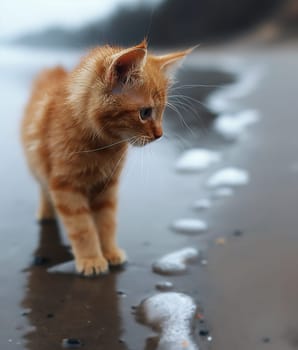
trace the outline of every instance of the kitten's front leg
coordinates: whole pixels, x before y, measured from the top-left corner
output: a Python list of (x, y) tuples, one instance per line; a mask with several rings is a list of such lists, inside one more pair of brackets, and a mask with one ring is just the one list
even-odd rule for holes
[(99, 235), (103, 254), (108, 261), (110, 265), (115, 265), (115, 266), (123, 264), (126, 260), (126, 255), (124, 251), (118, 247), (116, 240), (116, 228), (117, 224), (116, 220), (117, 202), (117, 197), (118, 183), (115, 179), (115, 181), (111, 181), (104, 191), (99, 193), (95, 195), (91, 203), (91, 207)]
[(108, 264), (102, 253), (101, 248), (93, 218), (90, 210), (87, 197), (78, 191), (69, 186), (65, 186), (60, 188), (56, 185), (54, 189), (52, 186), (51, 194), (56, 211), (61, 218), (71, 242), (72, 248), (74, 254), (77, 271), (88, 276), (107, 272), (108, 268)]

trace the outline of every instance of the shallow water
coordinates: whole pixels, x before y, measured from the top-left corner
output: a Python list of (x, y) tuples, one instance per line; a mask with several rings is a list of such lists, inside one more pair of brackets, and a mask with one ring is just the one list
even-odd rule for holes
[[(208, 127), (215, 116), (204, 107), (198, 107), (201, 119), (187, 111), (183, 115), (192, 132), (172, 113), (166, 115), (165, 125), (168, 138), (142, 149), (132, 149), (122, 179), (119, 214), (119, 239), (129, 256), (129, 264), (122, 270), (112, 270), (109, 275), (91, 280), (72, 275), (47, 273), (47, 268), (72, 259), (63, 233), (54, 222), (38, 225), (33, 221), (37, 201), (37, 189), (25, 166), (18, 140), (18, 126), (22, 109), (28, 94), (29, 82), (36, 68), (27, 56), (23, 65), (11, 65), (10, 62), (1, 62), (0, 72), (5, 72), (1, 81), (3, 126), (0, 128), (0, 139), (5, 147), (0, 148), (4, 166), (0, 175), (2, 186), (1, 195), (3, 201), (0, 214), (1, 248), (0, 260), (0, 349), (50, 350), (61, 346), (63, 338), (76, 338), (85, 344), (86, 349), (156, 350), (156, 341), (152, 341), (152, 330), (141, 322), (139, 324), (135, 309), (146, 298), (157, 292), (154, 286), (163, 280), (150, 269), (153, 262), (165, 254), (190, 246), (210, 247), (204, 251), (209, 264), (201, 264), (199, 261), (189, 264), (186, 274), (167, 277), (164, 280), (173, 283), (175, 291), (191, 296), (203, 316), (192, 332), (205, 334), (199, 338), (200, 349), (262, 349), (269, 344), (263, 342), (263, 338), (270, 338), (270, 349), (294, 349), (297, 347), (297, 312), (296, 312), (298, 284), (296, 283), (298, 237), (297, 207), (298, 205), (297, 174), (292, 165), (297, 163), (298, 146), (294, 124), (298, 107), (295, 93), (296, 82), (291, 72), (297, 72), (297, 62), (286, 52), (272, 56), (266, 53), (251, 53), (250, 64), (265, 61), (271, 73), (245, 102), (245, 107), (261, 110), (262, 120), (247, 131), (238, 143), (227, 143)], [(211, 174), (223, 167), (233, 166), (248, 170), (252, 180), (231, 196), (212, 201), (212, 208), (197, 214), (192, 205), (198, 198), (212, 198), (213, 192), (205, 186)], [(175, 162), (182, 152), (193, 147), (202, 147), (221, 152), (224, 159), (204, 174), (179, 174), (174, 171)], [(181, 76), (181, 84), (201, 83), (202, 84), (219, 85), (233, 82), (233, 76), (222, 71), (199, 66), (202, 57), (197, 57), (198, 68), (185, 69)], [(181, 235), (171, 230), (171, 224), (180, 217), (199, 217), (209, 223), (209, 232), (198, 236)], [(187, 92), (192, 97), (204, 101), (215, 88), (188, 89)], [(286, 79), (289, 90), (285, 100), (278, 98), (284, 94), (281, 79)], [(218, 236), (224, 244), (214, 244)], [(32, 267), (33, 255), (38, 257)], [(50, 57), (51, 62), (55, 62), (57, 56)], [(297, 107), (289, 110), (289, 104)], [(240, 230), (242, 235), (233, 234)], [(207, 335), (213, 338), (209, 343)]]

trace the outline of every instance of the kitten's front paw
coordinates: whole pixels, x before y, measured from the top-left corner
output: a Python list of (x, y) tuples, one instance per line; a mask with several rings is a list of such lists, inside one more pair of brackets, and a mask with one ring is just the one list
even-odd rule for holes
[(97, 257), (83, 258), (77, 258), (76, 261), (76, 267), (77, 271), (85, 276), (92, 276), (102, 274), (104, 274), (108, 272), (108, 263), (106, 259), (102, 257), (96, 256)]
[(122, 249), (116, 248), (113, 250), (108, 252), (104, 252), (104, 255), (105, 257), (108, 261), (110, 265), (114, 266), (118, 266), (124, 264), (126, 261), (127, 260), (125, 252)]

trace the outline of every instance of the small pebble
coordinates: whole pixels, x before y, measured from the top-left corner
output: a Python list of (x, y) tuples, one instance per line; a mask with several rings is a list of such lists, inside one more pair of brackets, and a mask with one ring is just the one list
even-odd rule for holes
[(200, 263), (202, 264), (200, 265), (207, 265), (208, 263), (207, 259), (202, 259)]
[(74, 348), (78, 348), (82, 347), (82, 343), (79, 339), (73, 338), (66, 338), (62, 340), (62, 347), (65, 348), (71, 349)]
[(116, 292), (118, 293), (117, 294), (123, 297), (126, 297), (128, 295), (126, 293), (120, 290)]
[(31, 309), (26, 309), (21, 312), (21, 316), (26, 316), (30, 314), (31, 313)]
[(233, 234), (234, 236), (238, 237), (243, 235), (243, 231), (239, 230), (235, 230)]
[(163, 282), (158, 282), (155, 287), (157, 287), (155, 288), (161, 291), (168, 291), (172, 289), (173, 289), (173, 283), (169, 281), (161, 281)]
[(47, 318), (53, 318), (54, 316), (54, 314), (50, 313), (48, 313), (47, 316)]
[(262, 339), (263, 343), (268, 343), (272, 340), (268, 337), (265, 337)]
[(224, 238), (217, 238), (216, 240), (215, 238), (215, 243), (218, 245), (225, 245), (226, 243), (226, 239)]
[(211, 336), (208, 336), (207, 339), (210, 343), (213, 339)]
[(203, 337), (207, 337), (209, 335), (209, 331), (205, 329), (201, 329), (203, 330), (200, 330), (199, 335)]
[(198, 312), (196, 315), (196, 318), (201, 321), (204, 320), (204, 315), (203, 314)]

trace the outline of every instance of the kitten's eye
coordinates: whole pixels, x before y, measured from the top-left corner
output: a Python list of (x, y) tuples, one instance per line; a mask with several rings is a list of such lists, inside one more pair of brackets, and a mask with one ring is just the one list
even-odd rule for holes
[(141, 109), (140, 108), (139, 114), (141, 119), (144, 120), (150, 119), (152, 116), (153, 108), (151, 107), (146, 107)]

